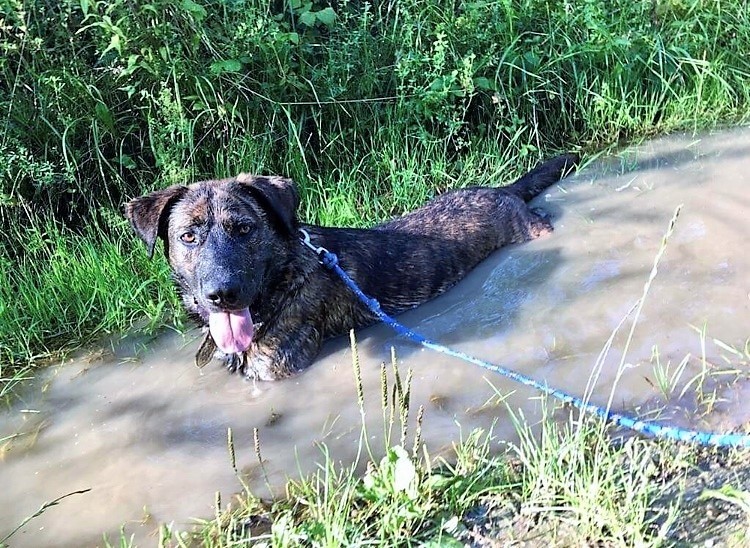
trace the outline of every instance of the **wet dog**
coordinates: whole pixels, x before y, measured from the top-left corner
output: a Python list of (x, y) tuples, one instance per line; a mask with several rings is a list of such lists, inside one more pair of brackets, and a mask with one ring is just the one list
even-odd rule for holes
[(417, 210), (369, 229), (342, 228), (300, 225), (295, 214), (300, 200), (294, 183), (290, 179), (247, 175), (166, 188), (132, 200), (124, 206), (127, 218), (152, 255), (157, 241), (161, 238), (178, 289), (188, 313), (209, 329), (196, 358), (200, 365), (210, 360), (217, 348), (225, 355), (229, 367), (255, 379), (272, 380), (286, 377), (309, 366), (318, 353), (323, 340), (372, 323), (375, 318), (335, 275), (319, 264), (317, 255), (301, 244), (299, 227), (305, 228), (314, 244), (337, 254), (340, 264), (366, 294), (377, 299), (386, 313), (393, 314), (412, 308), (446, 291), (498, 247), (528, 241), (552, 230), (551, 224), (539, 211), (530, 209), (527, 202), (574, 169), (578, 157), (564, 154), (543, 164), (504, 188), (474, 187), (452, 191), (439, 196)]

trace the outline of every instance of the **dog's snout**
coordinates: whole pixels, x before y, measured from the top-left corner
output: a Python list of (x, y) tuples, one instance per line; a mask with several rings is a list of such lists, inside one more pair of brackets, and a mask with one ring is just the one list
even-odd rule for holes
[(237, 307), (240, 303), (240, 296), (241, 292), (239, 286), (227, 285), (218, 285), (204, 287), (204, 298), (213, 305), (219, 307), (230, 309)]

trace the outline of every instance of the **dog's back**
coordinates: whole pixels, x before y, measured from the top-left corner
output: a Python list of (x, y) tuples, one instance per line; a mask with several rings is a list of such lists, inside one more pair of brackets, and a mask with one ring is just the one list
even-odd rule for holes
[(549, 220), (530, 208), (526, 202), (574, 169), (577, 157), (571, 154), (551, 159), (507, 187), (473, 187), (455, 190), (438, 196), (420, 208), (369, 230), (336, 229), (316, 227), (312, 230), (324, 246), (338, 254), (342, 265), (367, 293), (378, 299), (390, 314), (413, 307), (443, 293), (495, 250), (506, 245), (532, 240), (553, 230)]
[[(510, 185), (503, 187), (469, 187), (441, 194), (420, 208), (374, 228), (381, 230), (396, 230), (422, 236), (428, 235), (444, 239), (463, 241), (468, 245), (477, 249), (478, 254), (483, 258), (493, 250), (508, 244), (524, 242), (539, 236), (541, 232), (552, 230), (546, 219), (530, 210), (526, 203), (538, 195), (545, 189), (573, 171), (578, 161), (578, 155), (566, 154), (551, 159), (526, 174)], [(487, 240), (487, 245), (477, 244)]]

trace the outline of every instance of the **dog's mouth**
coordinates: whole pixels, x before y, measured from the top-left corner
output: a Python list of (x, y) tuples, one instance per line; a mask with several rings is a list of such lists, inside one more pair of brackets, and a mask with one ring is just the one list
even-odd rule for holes
[(251, 345), (254, 332), (254, 325), (248, 308), (240, 310), (212, 312), (209, 315), (209, 331), (217, 347), (223, 352), (229, 354), (238, 353), (246, 351)]

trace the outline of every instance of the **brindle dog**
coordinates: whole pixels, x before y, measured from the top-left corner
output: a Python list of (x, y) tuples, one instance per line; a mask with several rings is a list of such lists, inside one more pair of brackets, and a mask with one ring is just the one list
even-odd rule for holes
[[(310, 365), (318, 353), (323, 340), (372, 323), (375, 318), (337, 277), (319, 264), (317, 255), (301, 244), (296, 211), (300, 200), (294, 183), (286, 178), (240, 175), (236, 178), (200, 182), (187, 186), (174, 186), (134, 199), (125, 205), (126, 216), (152, 255), (157, 239), (161, 238), (179, 291), (189, 313), (210, 329), (196, 359), (201, 365), (210, 360), (217, 348), (225, 354), (230, 370), (240, 369), (247, 377), (270, 380), (286, 377)], [(377, 299), (386, 313), (394, 314), (416, 306), (446, 291), (493, 251), (505, 245), (528, 241), (553, 230), (547, 218), (525, 203), (574, 169), (578, 158), (571, 154), (552, 159), (505, 188), (471, 187), (442, 194), (419, 209), (370, 229), (339, 228), (302, 225), (315, 245), (324, 247), (337, 255), (341, 266), (367, 294)]]

